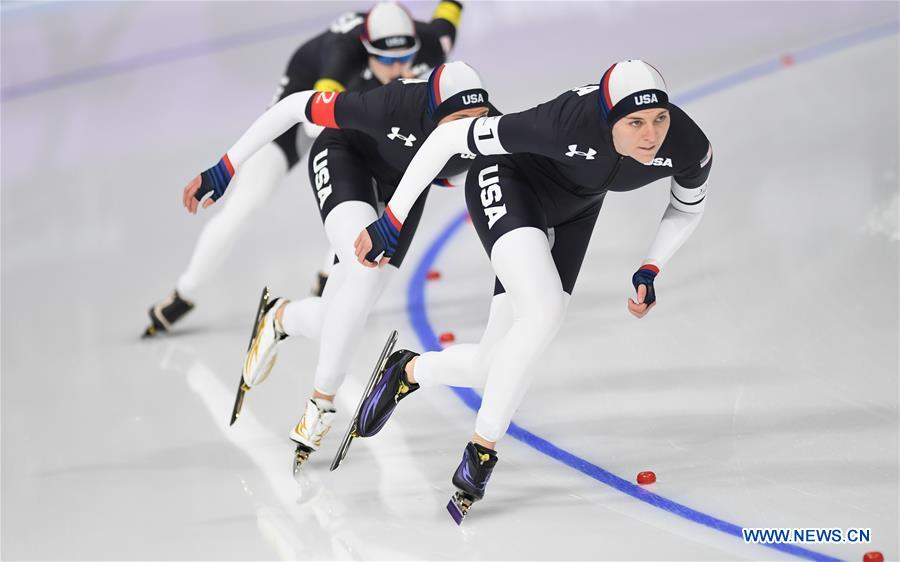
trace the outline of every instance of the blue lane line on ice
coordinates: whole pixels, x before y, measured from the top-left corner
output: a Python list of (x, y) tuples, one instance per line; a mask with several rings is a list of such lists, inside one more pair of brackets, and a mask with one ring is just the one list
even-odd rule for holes
[[(573, 454), (534, 434), (513, 422), (508, 429), (508, 435), (557, 460), (581, 472), (630, 496), (681, 517), (742, 539), (741, 526), (717, 518), (651, 492)], [(407, 308), (411, 323), (417, 335), (426, 351), (440, 351), (442, 347), (436, 334), (428, 319), (425, 304), (425, 293), (426, 275), (446, 245), (466, 222), (468, 213), (464, 211), (454, 218), (436, 238), (413, 273), (407, 294), (408, 299)], [(766, 544), (765, 546), (806, 559), (821, 562), (841, 562), (838, 559), (789, 544)], [(449, 387), (472, 410), (477, 411), (481, 404), (481, 397), (470, 388)]]
[(678, 95), (673, 101), (680, 104), (689, 103), (704, 97), (778, 71), (795, 64), (805, 63), (839, 51), (871, 41), (897, 34), (900, 29), (900, 21), (894, 21), (889, 23), (870, 28), (848, 35), (839, 37), (811, 47), (787, 54), (791, 59), (787, 62), (784, 57), (769, 60), (740, 70)]
[[(509, 427), (508, 435), (569, 466), (632, 497), (681, 517), (742, 539), (742, 526), (712, 516), (651, 492), (573, 454), (534, 434), (513, 422)], [(685, 93), (676, 99), (681, 103), (687, 103), (795, 64), (805, 62), (870, 41), (898, 33), (898, 21), (843, 37), (794, 53), (788, 64), (781, 58), (742, 70)], [(468, 212), (463, 211), (450, 222), (431, 244), (413, 274), (407, 292), (407, 311), (412, 325), (425, 351), (440, 351), (442, 346), (428, 318), (425, 297), (426, 276), (447, 244), (466, 222)], [(762, 545), (803, 559), (825, 562), (833, 562), (839, 559), (791, 544), (780, 543)], [(452, 391), (471, 409), (477, 411), (481, 404), (481, 397), (471, 389), (451, 387)]]

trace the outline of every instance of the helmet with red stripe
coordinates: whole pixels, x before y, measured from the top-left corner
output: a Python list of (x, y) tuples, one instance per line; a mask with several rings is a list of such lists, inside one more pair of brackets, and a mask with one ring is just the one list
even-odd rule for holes
[(669, 102), (667, 85), (658, 70), (650, 64), (640, 60), (625, 60), (612, 65), (604, 74), (600, 82), (600, 101), (601, 111), (608, 124), (612, 126), (616, 121), (633, 112), (653, 108), (668, 108)]
[(444, 117), (459, 110), (477, 107), (489, 107), (488, 98), (488, 92), (484, 89), (482, 81), (475, 69), (461, 61), (441, 64), (432, 71), (428, 81), (428, 99), (427, 112), (434, 122), (438, 122)]

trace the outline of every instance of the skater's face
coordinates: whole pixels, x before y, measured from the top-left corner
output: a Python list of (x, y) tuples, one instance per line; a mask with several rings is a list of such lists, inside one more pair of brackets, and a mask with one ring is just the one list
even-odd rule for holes
[(412, 64), (415, 57), (415, 53), (407, 56), (397, 58), (371, 55), (369, 57), (369, 67), (373, 74), (380, 83), (385, 84), (402, 77), (405, 78), (413, 78), (414, 76), (411, 70)]
[(438, 123), (438, 126), (442, 124), (461, 119), (468, 118), (476, 118), (488, 116), (489, 110), (487, 107), (474, 107), (460, 110), (450, 114), (441, 119)]
[(642, 163), (649, 164), (656, 155), (666, 136), (670, 125), (670, 119), (669, 110), (662, 108), (653, 108), (634, 112), (620, 119), (613, 125), (612, 134), (614, 145), (617, 152), (624, 156), (629, 156)]

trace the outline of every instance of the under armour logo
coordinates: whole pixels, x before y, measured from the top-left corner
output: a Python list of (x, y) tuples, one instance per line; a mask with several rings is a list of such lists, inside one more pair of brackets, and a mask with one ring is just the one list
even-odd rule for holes
[(403, 135), (399, 134), (400, 128), (398, 127), (391, 127), (391, 133), (386, 136), (391, 140), (394, 140), (398, 138), (404, 141), (404, 146), (411, 147), (416, 140), (415, 136), (411, 134), (408, 137)]
[(565, 155), (569, 157), (574, 157), (575, 155), (584, 156), (586, 160), (592, 160), (597, 153), (595, 149), (588, 147), (588, 152), (582, 152), (577, 150), (577, 144), (573, 144), (568, 146), (569, 150)]

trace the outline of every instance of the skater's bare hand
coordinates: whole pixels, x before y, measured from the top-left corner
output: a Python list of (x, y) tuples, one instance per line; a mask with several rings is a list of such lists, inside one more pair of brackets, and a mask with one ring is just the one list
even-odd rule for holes
[(642, 318), (655, 306), (655, 302), (649, 305), (644, 302), (647, 294), (647, 286), (642, 284), (638, 286), (637, 293), (637, 301), (629, 297), (627, 304), (629, 312), (634, 316), (638, 318)]
[(358, 260), (364, 266), (372, 268), (377, 267), (382, 267), (391, 261), (389, 257), (381, 257), (378, 262), (372, 262), (366, 259), (366, 255), (371, 251), (373, 245), (371, 239), (367, 230), (363, 229), (354, 243), (355, 253)]
[[(196, 200), (195, 195), (201, 186), (202, 181), (200, 176), (197, 176), (187, 184), (183, 191), (183, 204), (190, 214), (196, 214), (199, 202)], [(207, 208), (216, 202), (211, 198), (207, 198), (203, 203), (203, 208)]]

